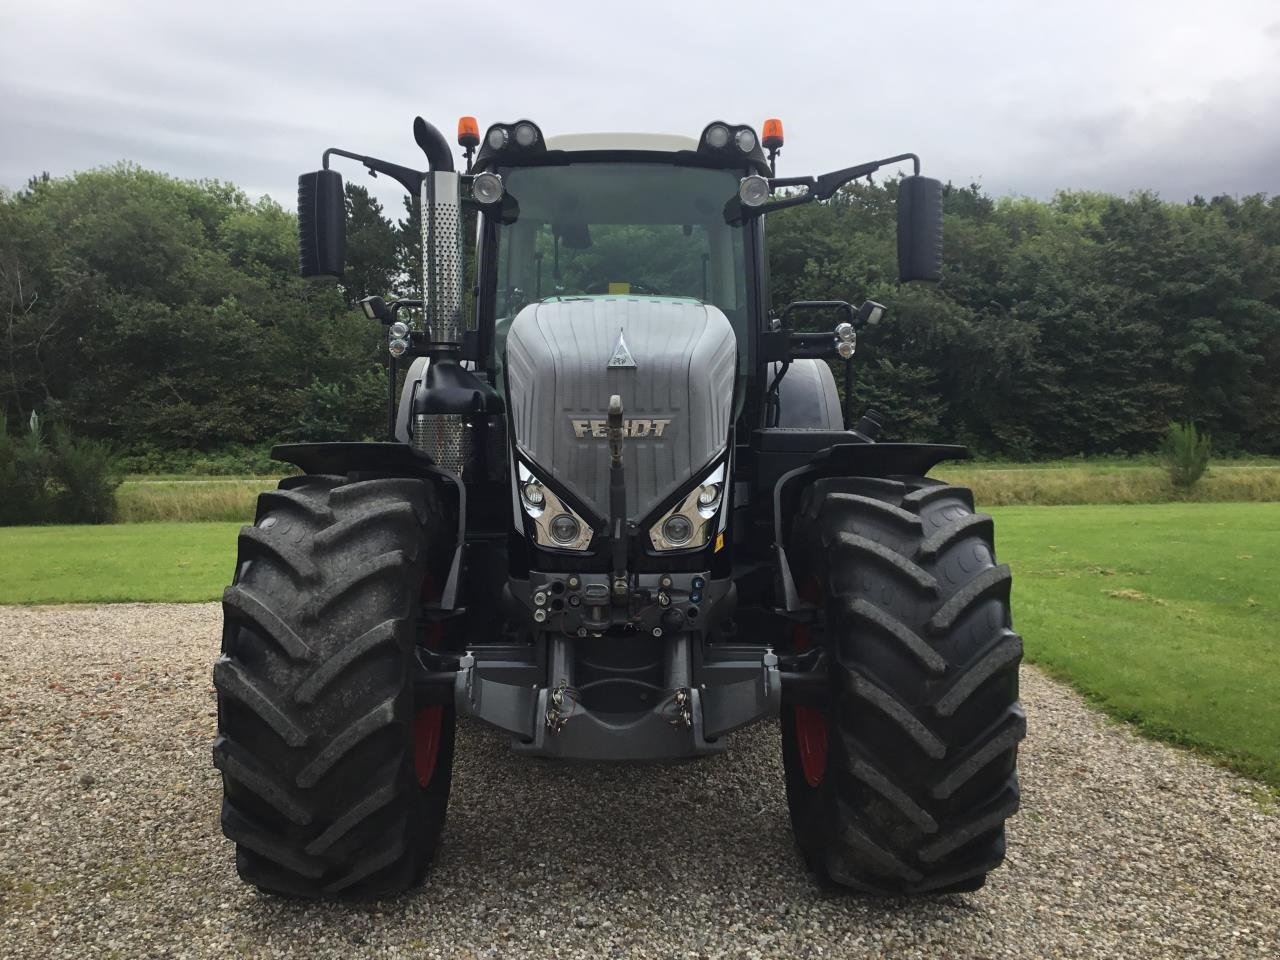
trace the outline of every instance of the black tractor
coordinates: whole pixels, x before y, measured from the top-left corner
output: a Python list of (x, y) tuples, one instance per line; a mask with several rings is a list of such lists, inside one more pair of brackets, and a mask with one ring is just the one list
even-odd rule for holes
[[(386, 325), (389, 378), (387, 441), (279, 445), (272, 455), (301, 471), (259, 498), (255, 522), (240, 533), (234, 583), (226, 590), (214, 762), (224, 777), (223, 831), (235, 844), (239, 876), (265, 890), (305, 897), (380, 897), (421, 880), (443, 835), (459, 718), (480, 720), (509, 734), (516, 754), (591, 761), (669, 761), (722, 752), (735, 729), (780, 719), (784, 782), (802, 860), (822, 883), (878, 896), (975, 890), (1005, 856), (1004, 822), (1019, 806), (1015, 751), (1026, 730), (1017, 690), (1021, 640), (1010, 628), (1010, 570), (995, 561), (992, 518), (975, 512), (971, 492), (926, 477), (938, 463), (968, 456), (962, 446), (877, 442), (884, 418), (870, 409), (851, 425), (852, 361), (859, 335), (885, 312), (879, 303), (797, 302), (770, 316), (765, 215), (783, 207), (829, 199), (842, 187), (887, 165), (912, 162), (913, 172), (896, 180), (900, 279), (937, 280), (941, 256), (942, 188), (910, 153), (813, 177), (775, 177), (783, 129), (712, 122), (696, 137), (614, 134), (547, 137), (535, 122), (458, 125), (466, 172), (460, 173), (442, 133), (419, 117), (414, 134), (427, 159), (426, 172), (333, 148), (298, 184), (302, 274), (340, 278), (345, 247), (343, 185), (329, 158), (345, 156), (401, 183), (420, 206), (423, 252), (422, 299), (362, 302), (367, 315)], [(827, 331), (799, 330), (803, 316), (823, 316)], [(828, 360), (843, 359), (843, 399)], [(474, 260), (464, 255), (464, 236), (474, 226)]]

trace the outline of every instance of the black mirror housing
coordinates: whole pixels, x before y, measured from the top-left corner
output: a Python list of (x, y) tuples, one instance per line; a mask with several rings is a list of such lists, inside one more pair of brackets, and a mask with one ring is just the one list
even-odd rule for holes
[(375, 320), (385, 325), (389, 325), (395, 321), (391, 309), (382, 297), (375, 295), (371, 295), (358, 302), (366, 317), (371, 320)]
[(298, 183), (298, 219), (300, 272), (303, 277), (341, 277), (344, 269), (346, 213), (342, 176), (335, 171), (326, 169), (300, 175)]
[(941, 181), (913, 174), (900, 180), (897, 201), (899, 277), (904, 282), (916, 280), (936, 281), (940, 279), (942, 259), (943, 196)]

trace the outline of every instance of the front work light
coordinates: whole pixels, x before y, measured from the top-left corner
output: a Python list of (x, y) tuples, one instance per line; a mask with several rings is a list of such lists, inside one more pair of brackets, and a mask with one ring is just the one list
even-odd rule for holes
[(389, 341), (388, 348), (391, 355), (398, 358), (404, 355), (407, 351), (409, 347), (408, 340), (401, 338), (394, 338)]
[(535, 144), (538, 139), (538, 133), (536, 128), (531, 123), (523, 122), (517, 125), (514, 130), (514, 138), (517, 145), (523, 148), (529, 147)]
[(471, 185), (473, 199), (482, 204), (490, 204), (499, 202), (502, 198), (504, 193), (504, 185), (500, 175), (492, 172), (484, 172), (475, 176)]
[(714, 149), (722, 149), (728, 145), (730, 138), (730, 132), (728, 128), (721, 124), (714, 124), (707, 129), (705, 136), (705, 141), (708, 146)]
[(770, 188), (768, 180), (764, 177), (756, 174), (741, 178), (739, 190), (739, 199), (744, 206), (751, 207), (757, 207), (763, 205), (768, 199), (770, 195)]
[(649, 529), (652, 546), (659, 551), (686, 550), (700, 548), (711, 542), (717, 526), (717, 519), (723, 512), (726, 475), (726, 465), (722, 462)]
[(589, 549), (593, 536), (593, 531), (568, 504), (564, 503), (552, 490), (535, 477), (525, 464), (518, 461), (518, 489), (520, 504), (525, 514), (532, 522), (534, 538), (539, 546), (562, 550), (585, 551)]
[(572, 544), (579, 539), (581, 527), (578, 521), (571, 515), (564, 513), (556, 516), (550, 523), (550, 531), (552, 536), (557, 543), (563, 545)]
[(693, 535), (694, 531), (693, 523), (685, 516), (681, 514), (675, 514), (668, 517), (663, 526), (663, 534), (667, 542), (673, 546), (680, 546), (689, 542)]
[(486, 138), (486, 142), (489, 149), (495, 151), (503, 149), (506, 145), (507, 141), (507, 132), (503, 127), (495, 126), (489, 130)]
[(738, 148), (744, 153), (750, 153), (756, 148), (757, 144), (756, 134), (750, 128), (744, 128), (739, 130), (735, 136), (735, 142)]

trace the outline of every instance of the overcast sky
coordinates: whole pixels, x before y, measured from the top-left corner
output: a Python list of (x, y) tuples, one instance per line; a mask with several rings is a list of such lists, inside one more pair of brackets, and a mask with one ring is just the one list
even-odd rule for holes
[(452, 135), (458, 114), (476, 114), (481, 124), (529, 116), (549, 135), (614, 129), (697, 134), (712, 118), (754, 124), (778, 115), (787, 127), (780, 174), (815, 173), (910, 149), (923, 155), (925, 173), (956, 182), (979, 181), (990, 193), (1047, 196), (1060, 187), (1126, 192), (1149, 186), (1172, 200), (1221, 193), (1280, 192), (1280, 4), (1275, 0), (1025, 0), (1018, 2), (817, 3), (605, 2), (598, 0), (480, 3), (255, 3), (5, 1), (0, 17), (0, 186), (17, 187), (40, 170), (61, 175), (126, 159), (182, 177), (217, 177), (293, 205), (297, 172), (317, 168), (321, 150), (333, 144), (417, 167), (424, 164), (410, 133), (419, 112)]

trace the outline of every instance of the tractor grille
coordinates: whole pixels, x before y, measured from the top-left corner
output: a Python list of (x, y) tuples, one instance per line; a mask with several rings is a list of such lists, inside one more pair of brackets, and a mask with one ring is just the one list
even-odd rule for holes
[(441, 468), (461, 475), (470, 453), (470, 432), (460, 415), (416, 414), (413, 418), (411, 442), (412, 447), (428, 456)]

